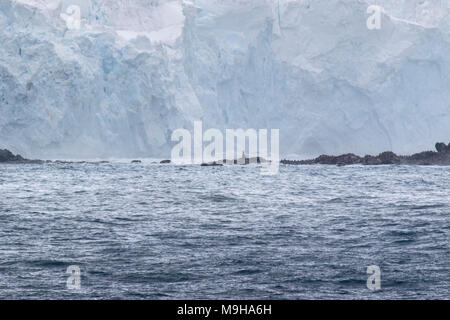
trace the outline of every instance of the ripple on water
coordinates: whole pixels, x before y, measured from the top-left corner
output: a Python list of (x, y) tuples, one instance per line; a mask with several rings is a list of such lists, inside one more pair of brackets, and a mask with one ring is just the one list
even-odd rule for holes
[[(258, 166), (240, 167), (222, 167), (210, 170), (197, 166), (163, 166), (143, 163), (139, 166), (121, 163), (95, 164), (55, 164), (0, 167), (0, 247), (1, 257), (0, 298), (74, 298), (73, 294), (65, 289), (68, 265), (79, 265), (82, 270), (82, 290), (75, 298), (94, 298), (178, 299), (187, 298), (259, 299), (346, 298), (378, 299), (385, 298), (403, 299), (419, 297), (448, 299), (450, 275), (450, 254), (447, 235), (450, 228), (450, 169), (435, 167), (424, 168), (403, 166), (361, 167), (312, 166), (308, 167), (282, 166), (279, 175), (261, 177)], [(374, 293), (366, 288), (367, 266), (378, 264), (382, 271), (382, 291)]]

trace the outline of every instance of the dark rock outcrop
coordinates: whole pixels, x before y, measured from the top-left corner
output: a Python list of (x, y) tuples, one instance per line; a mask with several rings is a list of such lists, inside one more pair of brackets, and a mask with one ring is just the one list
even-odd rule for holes
[(132, 162), (130, 163), (135, 164), (139, 164), (143, 162), (140, 160), (132, 160)]
[(171, 164), (171, 160), (163, 160), (159, 163), (162, 164)]
[(447, 146), (446, 144), (441, 142), (442, 143), (436, 143), (435, 147), (436, 149), (439, 153), (443, 153), (450, 152), (450, 142)]
[(223, 164), (221, 163), (213, 162), (211, 163), (202, 163), (201, 166), (204, 167), (212, 167), (219, 166), (223, 166)]
[(241, 165), (258, 164), (267, 163), (271, 162), (259, 156), (257, 157), (248, 158), (244, 156), (242, 158), (238, 159), (230, 160), (228, 159), (224, 159), (221, 161), (206, 163), (202, 164), (202, 166), (212, 166), (217, 165), (215, 166), (220, 166), (224, 164), (231, 165)]
[(378, 157), (380, 160), (382, 165), (396, 164), (400, 164), (401, 161), (399, 157), (395, 153), (391, 152), (382, 152)]
[(67, 161), (57, 160), (53, 161), (49, 160), (43, 161), (45, 160), (32, 160), (24, 158), (23, 157), (19, 155), (15, 155), (11, 152), (8, 150), (1, 150), (0, 148), (0, 163), (13, 164), (69, 164), (105, 164), (110, 162), (108, 161), (99, 161), (95, 162), (79, 161)]
[(240, 165), (259, 164), (264, 163), (268, 162), (268, 161), (261, 157), (253, 157), (251, 158), (245, 158), (230, 160), (225, 159), (224, 158), (223, 163), (230, 164)]
[(435, 147), (438, 152), (440, 153), (449, 151), (448, 146), (444, 143), (436, 143)]
[(429, 151), (414, 154), (410, 156), (400, 156), (390, 151), (381, 153), (377, 156), (367, 155), (362, 157), (352, 154), (346, 154), (338, 156), (321, 155), (317, 158), (309, 160), (282, 160), (280, 163), (290, 165), (309, 165), (316, 164), (337, 165), (339, 166), (359, 164), (364, 165), (433, 165), (450, 166), (450, 143), (448, 146), (443, 143), (437, 143), (436, 148), (437, 152)]
[(15, 155), (11, 152), (9, 150), (3, 149), (5, 150), (0, 150), (0, 163), (21, 163), (29, 161), (30, 160), (25, 159), (21, 156), (19, 155)]

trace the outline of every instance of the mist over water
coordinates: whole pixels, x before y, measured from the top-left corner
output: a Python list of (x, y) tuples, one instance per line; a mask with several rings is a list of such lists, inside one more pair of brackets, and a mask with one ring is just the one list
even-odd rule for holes
[[(426, 299), (447, 298), (450, 287), (450, 248), (449, 241), (450, 217), (450, 167), (387, 166), (371, 167), (297, 166), (282, 166), (277, 176), (261, 176), (259, 166), (232, 166), (204, 168), (197, 166), (163, 166), (144, 162), (140, 164), (119, 163), (93, 164), (0, 165), (0, 299), (28, 298), (51, 299), (63, 298), (132, 299), (204, 299), (208, 298), (239, 299), (326, 299), (330, 298), (345, 299)], [(373, 292), (366, 288), (366, 268), (377, 264), (381, 269), (381, 291)], [(66, 268), (77, 264), (81, 269), (81, 289), (73, 291), (66, 289)]]

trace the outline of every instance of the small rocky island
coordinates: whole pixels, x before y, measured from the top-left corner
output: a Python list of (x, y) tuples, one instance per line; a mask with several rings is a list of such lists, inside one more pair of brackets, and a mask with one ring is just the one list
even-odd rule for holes
[(224, 164), (235, 165), (240, 165), (259, 164), (271, 162), (261, 157), (254, 157), (250, 158), (246, 156), (244, 152), (243, 152), (241, 158), (232, 160), (226, 159), (221, 160), (207, 163), (202, 163), (201, 166), (206, 167), (223, 166)]
[(311, 165), (315, 164), (332, 165), (336, 165), (340, 166), (361, 164), (362, 165), (390, 165), (394, 164), (401, 165), (427, 165), (450, 166), (450, 142), (447, 146), (445, 143), (437, 143), (435, 147), (437, 151), (427, 151), (407, 156), (397, 155), (394, 153), (389, 151), (381, 153), (377, 156), (368, 155), (361, 157), (354, 154), (347, 154), (336, 156), (322, 155), (314, 159), (306, 160), (282, 160), (281, 163), (288, 165)]
[(1, 150), (0, 148), (0, 163), (26, 163), (31, 161), (27, 159), (25, 159), (19, 155), (15, 155), (11, 152), (8, 150)]

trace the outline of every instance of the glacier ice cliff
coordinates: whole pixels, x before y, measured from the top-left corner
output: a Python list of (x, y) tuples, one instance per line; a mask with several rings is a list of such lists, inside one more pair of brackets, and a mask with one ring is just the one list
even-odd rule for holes
[[(224, 128), (280, 128), (280, 148), (284, 155), (310, 156), (347, 153), (372, 154), (386, 150), (407, 154), (424, 150), (437, 141), (448, 141), (450, 133), (450, 0), (435, 1), (413, 0), (172, 0), (0, 0), (0, 146), (30, 157), (44, 158), (141, 157), (170, 155), (170, 132), (181, 127), (190, 128), (194, 120), (202, 120), (205, 127)], [(380, 30), (367, 30), (367, 6), (377, 4), (384, 8)], [(81, 8), (81, 29), (71, 30), (61, 16), (73, 3)]]

